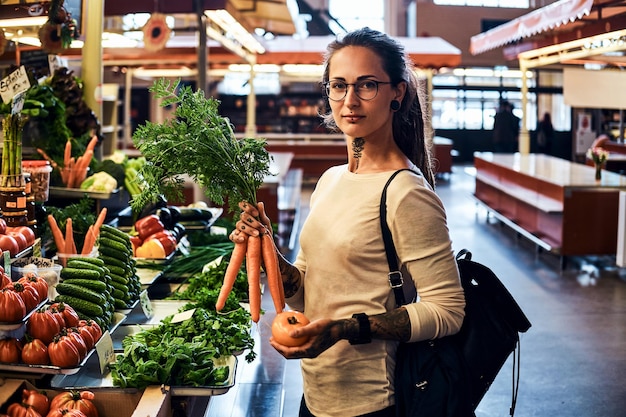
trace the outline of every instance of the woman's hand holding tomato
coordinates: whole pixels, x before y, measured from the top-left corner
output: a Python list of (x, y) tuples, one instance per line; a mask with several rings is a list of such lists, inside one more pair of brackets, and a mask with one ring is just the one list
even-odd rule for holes
[[(281, 316), (282, 326), (277, 327), (277, 333), (270, 338), (270, 344), (287, 359), (306, 358), (314, 358), (332, 346), (340, 339), (339, 335), (338, 322), (330, 319), (319, 319), (304, 325), (300, 324), (288, 325), (284, 324), (285, 319)], [(293, 344), (293, 340), (303, 339), (305, 341), (300, 345), (289, 346), (281, 343), (281, 341)], [(294, 311), (285, 311), (279, 314), (289, 314), (293, 315)], [(282, 331), (287, 328), (287, 332)]]

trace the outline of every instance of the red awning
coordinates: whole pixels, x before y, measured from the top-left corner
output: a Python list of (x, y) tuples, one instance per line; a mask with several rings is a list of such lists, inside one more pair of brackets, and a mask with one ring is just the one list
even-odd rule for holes
[(488, 51), (523, 38), (532, 36), (547, 31), (576, 20), (590, 14), (594, 0), (561, 0), (533, 11), (483, 33), (471, 37), (470, 52), (475, 55)]

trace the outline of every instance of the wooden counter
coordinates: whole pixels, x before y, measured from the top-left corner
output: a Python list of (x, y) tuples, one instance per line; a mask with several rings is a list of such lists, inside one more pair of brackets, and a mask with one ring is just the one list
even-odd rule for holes
[(626, 190), (626, 177), (604, 170), (601, 182), (594, 179), (595, 168), (542, 154), (514, 154), (475, 153), (474, 160), (476, 171), (475, 197), (504, 222), (545, 249), (563, 256), (576, 255), (598, 255), (615, 254), (617, 247), (619, 190)]

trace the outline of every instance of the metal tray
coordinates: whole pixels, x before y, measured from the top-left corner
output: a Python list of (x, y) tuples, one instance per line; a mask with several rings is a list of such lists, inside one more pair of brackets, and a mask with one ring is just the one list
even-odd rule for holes
[[(92, 361), (83, 369), (77, 373), (69, 375), (55, 375), (51, 380), (50, 384), (52, 388), (76, 390), (95, 389), (104, 389), (108, 388), (115, 389), (121, 388), (114, 386), (110, 371), (102, 375), (97, 361)], [(234, 386), (237, 362), (237, 357), (231, 356), (225, 358), (215, 359), (214, 361), (216, 365), (224, 365), (229, 367), (229, 376), (226, 382), (223, 384), (212, 386), (189, 387), (181, 386), (172, 386), (168, 388), (173, 396), (213, 396), (225, 394), (228, 390)], [(134, 388), (129, 388), (129, 390), (137, 390)]]
[[(72, 375), (78, 373), (89, 361), (96, 349), (92, 348), (86, 355), (85, 357), (77, 366), (68, 368), (63, 368), (51, 365), (32, 365), (20, 363), (0, 363), (0, 371), (9, 371), (22, 373), (35, 374), (66, 375)], [(114, 333), (115, 329), (125, 320), (125, 316), (114, 312), (114, 319), (112, 324), (108, 330), (110, 334)]]
[(69, 198), (81, 198), (86, 195), (91, 198), (105, 200), (109, 199), (113, 195), (119, 193), (121, 187), (117, 188), (111, 192), (96, 192), (83, 190), (79, 188), (73, 188), (61, 187), (49, 186), (49, 194), (54, 197)]
[(164, 271), (157, 269), (151, 269), (147, 266), (141, 268), (137, 268), (135, 273), (139, 279), (141, 285), (146, 286), (152, 285), (155, 281), (161, 277)]

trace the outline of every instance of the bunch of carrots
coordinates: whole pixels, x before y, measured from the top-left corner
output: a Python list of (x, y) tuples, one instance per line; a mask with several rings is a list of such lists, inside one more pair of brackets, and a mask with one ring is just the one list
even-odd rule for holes
[(245, 259), (245, 264), (249, 288), (249, 302), (251, 318), (255, 323), (259, 322), (261, 307), (261, 287), (260, 278), (262, 265), (266, 275), (268, 288), (277, 314), (283, 311), (285, 307), (285, 301), (284, 290), (276, 251), (271, 233), (267, 231), (259, 236), (249, 236), (247, 241), (235, 244), (216, 303), (216, 310), (221, 311), (224, 307), (227, 299), (233, 287), (239, 271)]
[[(74, 238), (72, 220), (71, 218), (67, 218), (66, 222), (65, 233), (62, 232), (53, 215), (49, 214), (48, 221), (53, 238), (57, 249), (57, 253), (65, 254), (66, 258), (60, 260), (64, 264), (69, 255), (75, 255), (79, 254)], [(100, 229), (106, 217), (107, 209), (105, 206), (101, 210), (94, 224), (90, 225), (86, 234), (83, 246), (80, 255), (89, 255), (93, 250), (98, 237), (99, 237)]]
[(71, 156), (72, 154), (72, 147), (71, 140), (67, 140), (64, 150), (63, 166), (59, 167), (57, 163), (50, 158), (42, 149), (36, 149), (40, 154), (51, 163), (51, 166), (56, 169), (60, 169), (61, 181), (68, 188), (80, 188), (80, 186), (87, 176), (89, 166), (93, 158), (95, 148), (98, 142), (98, 137), (94, 136), (90, 140), (83, 155), (76, 157)]

